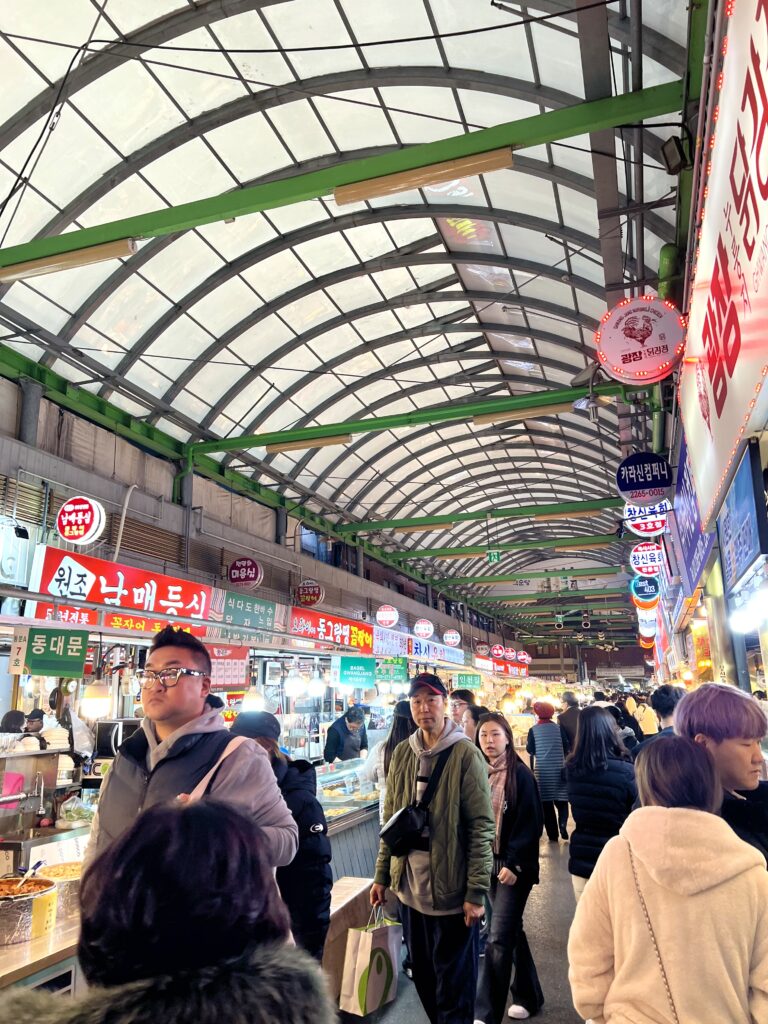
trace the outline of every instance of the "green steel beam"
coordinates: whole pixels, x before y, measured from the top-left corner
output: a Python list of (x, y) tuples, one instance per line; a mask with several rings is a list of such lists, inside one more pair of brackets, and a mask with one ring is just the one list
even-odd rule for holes
[(549, 549), (554, 548), (590, 544), (594, 545), (623, 542), (614, 534), (599, 534), (560, 538), (525, 541), (500, 544), (490, 544), (466, 547), (452, 547), (419, 549), (401, 553), (392, 553), (391, 557), (399, 562), (423, 558), (451, 558), (460, 556), (470, 558), (485, 556), (489, 550), (507, 552), (523, 550)]
[(627, 402), (633, 392), (648, 390), (642, 387), (632, 387), (619, 383), (611, 382), (594, 386), (590, 391), (589, 387), (556, 389), (503, 398), (430, 407), (407, 413), (340, 422), (314, 427), (229, 437), (216, 441), (197, 443), (191, 446), (195, 458), (200, 454), (238, 451), (282, 443), (307, 442), (307, 449), (312, 447), (311, 441), (344, 435), (385, 431), (427, 424), (470, 421), (477, 416), (529, 411), (534, 415), (537, 410), (551, 405), (572, 402), (591, 395), (619, 396)]
[(628, 588), (608, 588), (602, 591), (570, 591), (564, 592), (561, 599), (553, 600), (554, 595), (550, 593), (542, 595), (540, 600), (539, 595), (518, 595), (491, 597), (484, 595), (475, 599), (475, 603), (480, 605), (504, 603), (522, 604), (526, 602), (532, 603), (534, 608), (549, 608), (558, 609), (568, 604), (581, 601), (586, 597), (593, 600), (597, 597), (605, 598), (623, 596), (628, 596)]
[[(461, 512), (388, 520), (372, 521), (344, 524), (337, 527), (338, 531), (344, 535), (372, 532), (382, 530), (396, 530), (403, 527), (413, 526), (446, 525), (456, 522), (478, 521), (487, 519), (530, 518), (545, 515), (555, 515), (578, 512), (598, 512), (610, 509), (623, 509), (624, 501), (618, 498), (604, 497), (604, 498), (543, 505), (534, 505), (506, 508), (493, 508), (470, 512)], [(520, 578), (535, 578), (535, 574), (520, 573)], [(557, 573), (545, 573), (541, 576), (558, 575)], [(563, 577), (572, 574), (569, 572), (562, 572)], [(595, 575), (601, 574), (596, 570)]]
[(441, 582), (447, 585), (475, 584), (492, 585), (510, 582), (520, 579), (543, 578), (550, 578), (554, 576), (569, 577), (587, 577), (612, 574), (623, 571), (623, 567), (605, 567), (598, 570), (591, 568), (579, 568), (554, 572), (543, 571), (533, 572), (520, 571), (494, 576), (461, 576), (444, 578)]
[(527, 118), (377, 156), (338, 163), (332, 167), (261, 184), (192, 202), (10, 247), (0, 250), (0, 267), (35, 259), (50, 257), (120, 239), (156, 237), (186, 230), (202, 225), (326, 196), (340, 186), (360, 183), (377, 177), (424, 168), (434, 164), (477, 155), (501, 148), (524, 149), (599, 130), (632, 124), (681, 110), (684, 82), (677, 81), (610, 98), (553, 110)]

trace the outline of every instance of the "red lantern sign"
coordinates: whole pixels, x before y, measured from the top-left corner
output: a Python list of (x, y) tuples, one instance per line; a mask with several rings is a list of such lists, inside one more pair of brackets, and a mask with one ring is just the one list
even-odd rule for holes
[(101, 504), (93, 499), (83, 496), (75, 496), (64, 502), (57, 515), (55, 525), (58, 535), (66, 542), (77, 545), (86, 545), (95, 541), (102, 533), (106, 524), (106, 516), (104, 508)]
[(397, 624), (399, 620), (399, 613), (396, 608), (390, 605), (381, 605), (376, 612), (376, 620), (378, 625), (384, 628), (394, 628)]
[(302, 607), (313, 607), (320, 603), (324, 600), (325, 596), (324, 588), (315, 579), (305, 579), (295, 589), (295, 600), (296, 604)]
[(669, 300), (663, 300), (653, 295), (645, 295), (634, 298), (625, 298), (604, 315), (595, 337), (598, 358), (603, 369), (609, 376), (618, 381), (649, 384), (658, 382), (668, 377), (682, 357), (685, 344), (686, 320)]

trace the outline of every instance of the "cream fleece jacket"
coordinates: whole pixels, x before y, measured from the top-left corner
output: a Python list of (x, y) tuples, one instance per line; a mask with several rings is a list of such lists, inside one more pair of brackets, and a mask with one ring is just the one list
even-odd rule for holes
[(577, 908), (568, 942), (569, 976), (575, 1008), (596, 1024), (673, 1024), (661, 972), (635, 886), (629, 855), (630, 846), (680, 1024), (766, 1024), (768, 1020), (768, 874), (761, 854), (738, 838), (721, 818), (696, 810), (647, 807), (632, 812), (619, 833), (604, 848)]

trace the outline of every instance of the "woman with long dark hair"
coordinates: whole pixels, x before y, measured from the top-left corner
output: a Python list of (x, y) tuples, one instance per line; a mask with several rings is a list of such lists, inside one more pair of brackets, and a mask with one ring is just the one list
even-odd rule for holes
[(515, 972), (511, 987), (513, 1002), (508, 1011), (512, 1019), (528, 1019), (542, 1008), (544, 998), (523, 926), (524, 909), (532, 887), (539, 882), (539, 841), (543, 826), (543, 815), (536, 780), (515, 752), (511, 727), (501, 713), (488, 713), (479, 719), (476, 742), (487, 762), (496, 827), (490, 900), (491, 918), (484, 959), (481, 964), (475, 1010), (476, 1024), (501, 1024), (514, 965)]
[(276, 876), (281, 895), (290, 912), (292, 929), (296, 942), (318, 959), (322, 959), (325, 939), (330, 923), (330, 906), (333, 881), (331, 865), (331, 845), (327, 835), (327, 822), (322, 808), (316, 796), (316, 772), (311, 763), (305, 760), (292, 760), (285, 756), (279, 746), (281, 727), (279, 720), (269, 712), (246, 712), (239, 714), (232, 727), (231, 734), (253, 738), (267, 753), (280, 791), (298, 827), (299, 845), (295, 858), (290, 864), (277, 869)]
[(400, 700), (395, 706), (388, 736), (374, 745), (369, 754), (365, 764), (358, 774), (379, 786), (379, 810), (380, 824), (384, 823), (383, 812), (386, 789), (386, 781), (392, 756), (399, 743), (409, 738), (417, 728), (411, 713), (409, 700)]
[(9, 990), (0, 1001), (0, 1020), (24, 1024), (72, 1024), (75, 1020), (94, 1024), (133, 1024), (159, 1020), (167, 1024), (244, 1021), (250, 1024), (330, 1024), (337, 1020), (319, 966), (305, 953), (289, 944), (290, 919), (278, 892), (268, 860), (269, 848), (262, 830), (232, 805), (206, 799), (189, 804), (160, 804), (146, 810), (84, 873), (80, 890), (81, 926), (78, 955), (89, 989), (72, 1000), (43, 991)]
[(577, 903), (603, 848), (611, 837), (617, 835), (637, 799), (634, 766), (620, 736), (616, 722), (609, 709), (593, 705), (582, 710), (578, 722), (575, 748), (566, 760), (566, 785), (575, 828), (570, 837), (569, 868)]

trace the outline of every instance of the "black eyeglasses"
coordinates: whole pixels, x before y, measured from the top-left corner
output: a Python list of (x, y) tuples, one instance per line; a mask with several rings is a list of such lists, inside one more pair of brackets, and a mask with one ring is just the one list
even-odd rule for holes
[(208, 673), (200, 670), (195, 670), (179, 667), (155, 671), (147, 669), (135, 675), (135, 681), (141, 689), (153, 688), (157, 683), (164, 690), (176, 687), (183, 676), (208, 677)]

